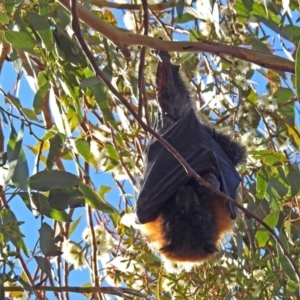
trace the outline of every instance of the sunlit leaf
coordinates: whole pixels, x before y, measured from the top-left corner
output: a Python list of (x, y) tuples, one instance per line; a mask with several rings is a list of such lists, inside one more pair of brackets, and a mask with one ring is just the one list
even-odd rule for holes
[(93, 89), (96, 99), (97, 103), (99, 106), (101, 110), (106, 121), (110, 123), (117, 131), (118, 129), (118, 127), (115, 120), (113, 115), (110, 109), (108, 104), (107, 93), (107, 87), (105, 86), (102, 83), (100, 84), (93, 85)]
[(27, 32), (15, 31), (5, 31), (4, 36), (7, 42), (11, 44), (14, 47), (22, 49), (22, 50), (27, 52), (34, 53), (33, 48), (35, 47), (36, 43), (33, 39)]
[(9, 232), (7, 229), (4, 233), (14, 246), (18, 247), (23, 250), (24, 254), (28, 257), (29, 256), (29, 252), (23, 238), (23, 234), (21, 232), (18, 226), (22, 223), (18, 221), (15, 215), (11, 210), (7, 209), (2, 209), (1, 211), (0, 209), (0, 214), (1, 224), (5, 226), (6, 224), (10, 224)]
[(259, 172), (257, 174), (257, 181), (256, 185), (257, 189), (257, 198), (259, 199), (263, 199), (266, 190), (268, 185), (268, 173), (266, 169), (265, 168), (261, 168)]
[(78, 187), (80, 191), (81, 191), (86, 203), (93, 208), (108, 213), (113, 213), (114, 209), (109, 205), (105, 203), (95, 191), (89, 186), (83, 183), (80, 183), (79, 187)]
[[(266, 244), (269, 238), (270, 233), (269, 232), (267, 229), (262, 226), (261, 226), (257, 232), (255, 236), (256, 240), (258, 244), (258, 247), (264, 247)], [(279, 216), (279, 211), (275, 211), (275, 212), (269, 214), (264, 220), (264, 221), (267, 225), (273, 229), (277, 224)]]
[(64, 145), (65, 139), (64, 135), (57, 133), (50, 141), (50, 146), (49, 153), (47, 159), (47, 167), (50, 171), (51, 170), (56, 160), (61, 156), (63, 147)]
[(50, 30), (50, 26), (46, 18), (43, 17), (36, 13), (28, 11), (27, 14), (28, 17), (30, 22), (37, 33), (40, 37), (42, 41), (46, 48), (46, 49), (50, 50), (53, 46), (53, 40), (52, 31)]

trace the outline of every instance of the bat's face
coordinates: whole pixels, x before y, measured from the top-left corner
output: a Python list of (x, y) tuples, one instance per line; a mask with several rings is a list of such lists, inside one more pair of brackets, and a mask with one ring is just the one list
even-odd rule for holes
[(197, 190), (197, 186), (188, 184), (180, 187), (175, 195), (169, 199), (163, 207), (159, 216), (155, 221), (142, 225), (142, 231), (157, 251), (171, 261), (182, 262), (199, 262), (210, 258), (218, 252), (218, 242), (231, 227), (232, 223), (228, 209), (222, 200), (212, 196), (202, 195)]

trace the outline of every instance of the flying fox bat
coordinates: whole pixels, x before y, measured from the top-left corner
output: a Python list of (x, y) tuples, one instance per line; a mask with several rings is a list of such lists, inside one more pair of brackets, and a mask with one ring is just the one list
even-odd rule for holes
[[(142, 183), (137, 203), (137, 216), (140, 223), (142, 232), (157, 251), (171, 261), (180, 262), (195, 262), (210, 259), (218, 250), (218, 241), (231, 229), (233, 221), (236, 217), (236, 210), (232, 203), (225, 202), (207, 188), (198, 184), (193, 178), (189, 177), (181, 164), (160, 142), (152, 138), (146, 154), (144, 177)], [(232, 140), (230, 136), (216, 131), (209, 126), (201, 123), (195, 114), (189, 93), (179, 73), (179, 67), (172, 64), (168, 52), (155, 52), (160, 60), (156, 73), (158, 101), (161, 109), (161, 116), (156, 126), (156, 131), (175, 148), (193, 169), (205, 180), (230, 197), (234, 198), (241, 179), (235, 168), (239, 164), (245, 159), (246, 151), (244, 147)]]

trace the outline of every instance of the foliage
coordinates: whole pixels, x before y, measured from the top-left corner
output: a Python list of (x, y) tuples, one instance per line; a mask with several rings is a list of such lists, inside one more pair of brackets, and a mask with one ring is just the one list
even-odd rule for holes
[[(0, 2), (1, 50), (2, 80), (9, 78), (8, 88), (2, 87), (0, 146), (1, 177), (0, 246), (1, 262), (0, 299), (4, 298), (3, 284), (8, 298), (25, 298), (18, 288), (16, 281), (34, 298), (68, 299), (71, 285), (83, 286), (78, 291), (91, 298), (92, 286), (98, 289), (93, 299), (100, 299), (100, 293), (136, 298), (142, 296), (158, 299), (272, 299), (297, 298), (299, 282), (297, 273), (290, 263), (291, 258), (299, 268), (300, 252), (300, 214), (299, 210), (300, 190), (299, 150), (300, 146), (298, 93), (300, 95), (300, 51), (295, 52), (300, 39), (299, 20), (299, 2), (295, 0), (285, 1), (184, 1), (123, 3), (91, 0), (86, 14), (80, 13), (82, 32), (100, 70), (147, 124), (154, 124), (158, 111), (158, 104), (155, 100), (155, 76), (157, 60), (145, 46), (146, 41), (159, 48), (156, 37), (162, 37), (164, 41), (191, 41), (207, 47), (207, 52), (188, 52), (190, 48), (182, 46), (182, 52), (172, 52), (173, 61), (179, 64), (195, 99), (195, 105), (204, 120), (208, 120), (246, 145), (248, 149), (247, 163), (239, 168), (243, 181), (237, 201), (272, 228), (290, 254), (289, 258), (265, 227), (241, 213), (231, 236), (226, 236), (219, 255), (212, 261), (192, 266), (170, 265), (150, 250), (134, 225), (130, 212), (134, 211), (134, 205), (143, 168), (143, 155), (149, 136), (116, 95), (95, 74), (71, 27), (71, 13), (62, 4), (68, 6), (68, 1), (29, 1), (9, 0)], [(250, 49), (254, 55), (252, 63), (236, 58), (242, 55), (233, 46)], [(31, 224), (31, 233), (39, 235), (31, 246), (30, 234), (22, 234), (23, 222)], [(286, 68), (294, 59), (296, 74), (290, 74)], [(31, 89), (19, 93), (19, 87), (28, 83)], [(269, 55), (270, 61), (261, 60), (262, 52)], [(23, 212), (29, 209), (31, 215), (26, 219), (22, 217)], [(220, 42), (216, 51), (213, 44), (204, 40)], [(172, 42), (167, 50), (173, 50), (178, 44)], [(264, 68), (278, 62), (279, 68)], [(12, 65), (16, 75), (7, 75)], [(119, 33), (119, 40), (110, 34)], [(109, 27), (99, 26), (104, 21)], [(92, 21), (96, 17), (98, 21), (93, 26)], [(232, 49), (233, 57), (227, 54)]]

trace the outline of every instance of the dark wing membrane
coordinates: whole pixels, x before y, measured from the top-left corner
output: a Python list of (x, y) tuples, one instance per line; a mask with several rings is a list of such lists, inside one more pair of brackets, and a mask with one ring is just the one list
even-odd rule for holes
[[(196, 116), (194, 110), (190, 110), (188, 114), (178, 122), (167, 132), (163, 136), (183, 157), (195, 171), (199, 174), (211, 171), (218, 177), (221, 183), (221, 191), (226, 192), (231, 198), (235, 197), (235, 192), (241, 180), (233, 165), (215, 140), (200, 122)], [(182, 166), (174, 156), (159, 142), (156, 141), (150, 145), (147, 155), (146, 169), (143, 184), (137, 202), (137, 215), (140, 223), (144, 224), (155, 220), (159, 214), (161, 208), (171, 196), (175, 194), (179, 187), (191, 180)]]

